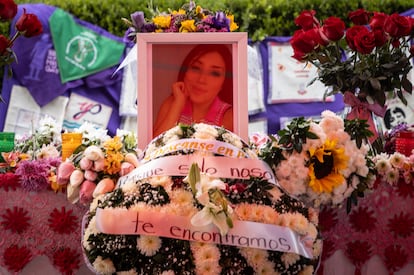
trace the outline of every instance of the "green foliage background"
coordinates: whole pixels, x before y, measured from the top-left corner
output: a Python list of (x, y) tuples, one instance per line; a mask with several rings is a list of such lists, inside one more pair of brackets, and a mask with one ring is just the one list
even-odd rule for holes
[[(231, 11), (235, 16), (235, 20), (240, 26), (239, 31), (247, 32), (249, 37), (254, 41), (261, 40), (268, 36), (291, 36), (296, 29), (294, 18), (304, 9), (314, 9), (317, 13), (318, 18), (323, 19), (329, 16), (337, 16), (345, 20), (349, 11), (361, 8), (371, 11), (379, 11), (387, 13), (404, 12), (414, 7), (412, 0), (314, 0), (222, 0), (218, 1), (206, 0), (195, 0), (196, 4), (213, 11), (222, 10)], [(15, 0), (16, 3), (43, 3), (59, 7), (79, 18), (97, 25), (118, 36), (123, 36), (126, 27), (121, 20), (122, 17), (129, 18), (130, 14), (139, 10), (144, 11), (147, 18), (151, 17), (151, 7), (164, 11), (171, 9), (177, 9), (189, 1), (185, 0), (84, 0)]]

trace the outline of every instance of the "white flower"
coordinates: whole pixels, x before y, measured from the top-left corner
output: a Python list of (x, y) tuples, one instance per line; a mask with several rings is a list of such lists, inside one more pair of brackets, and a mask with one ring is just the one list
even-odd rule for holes
[(393, 167), (400, 168), (407, 162), (407, 157), (404, 155), (398, 152), (394, 152), (390, 157), (390, 162)]
[(217, 135), (218, 137), (218, 132), (216, 128), (214, 126), (203, 123), (199, 123), (194, 125), (194, 129), (197, 131), (193, 134), (194, 138), (199, 139), (216, 140)]
[[(202, 210), (195, 214), (191, 219), (191, 224), (195, 226), (205, 226), (211, 224), (213, 224), (220, 229), (220, 234), (224, 236), (228, 232), (229, 228), (228, 219), (227, 215), (224, 213), (222, 208), (215, 205), (211, 203), (207, 204)], [(232, 207), (228, 206), (227, 212), (232, 212)]]
[(104, 129), (100, 127), (89, 122), (84, 122), (80, 127), (74, 130), (74, 132), (82, 133), (84, 143), (88, 143), (90, 142), (98, 144), (102, 143), (109, 139), (110, 139), (110, 137), (107, 133), (107, 129)]
[(154, 256), (160, 248), (161, 246), (161, 240), (159, 237), (155, 236), (151, 236), (141, 235), (137, 240), (137, 248), (140, 252), (146, 256)]
[(231, 132), (227, 132), (222, 135), (224, 141), (233, 145), (236, 147), (241, 149), (243, 146), (243, 144), (240, 138), (236, 135)]
[(98, 256), (93, 263), (93, 266), (94, 268), (99, 274), (108, 275), (115, 273), (116, 271), (115, 267), (112, 261), (108, 258), (103, 259), (101, 256)]

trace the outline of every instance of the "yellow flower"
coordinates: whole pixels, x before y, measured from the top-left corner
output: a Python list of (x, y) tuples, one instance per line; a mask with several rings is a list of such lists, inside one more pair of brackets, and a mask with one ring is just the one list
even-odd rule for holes
[(115, 152), (107, 154), (104, 160), (104, 172), (111, 175), (117, 174), (121, 169), (121, 162), (122, 162), (124, 158), (122, 154), (119, 152)]
[(310, 156), (310, 163), (308, 175), (309, 175), (310, 179), (309, 185), (315, 192), (320, 193), (324, 192), (329, 193), (336, 187), (344, 183), (345, 180), (344, 176), (339, 172), (347, 167), (348, 158), (345, 154), (343, 147), (339, 148), (338, 149), (336, 141), (332, 140), (326, 140), (322, 147), (318, 148), (312, 148), (309, 150)]
[(177, 12), (176, 10), (172, 11), (173, 16), (174, 15), (185, 15), (186, 13), (186, 11), (182, 9), (179, 9)]
[(110, 151), (119, 151), (121, 150), (123, 145), (121, 140), (119, 136), (115, 136), (115, 137), (106, 141), (103, 145), (103, 146), (107, 152)]
[(159, 28), (169, 28), (171, 21), (171, 16), (169, 15), (161, 15), (154, 17), (152, 20), (155, 25)]
[(195, 13), (196, 11), (196, 15), (202, 14), (202, 15), (205, 15), (203, 14), (202, 13), (203, 11), (201, 7), (202, 6), (197, 5), (196, 8)]
[(179, 30), (179, 32), (194, 32), (196, 31), (195, 20), (185, 20), (181, 22), (181, 26)]
[(226, 16), (230, 21), (230, 30), (231, 32), (236, 30), (240, 27), (234, 22), (234, 15), (226, 15)]

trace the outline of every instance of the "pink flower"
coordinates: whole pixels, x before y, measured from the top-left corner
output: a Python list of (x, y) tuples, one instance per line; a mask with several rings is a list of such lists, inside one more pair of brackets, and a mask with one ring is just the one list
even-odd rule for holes
[(121, 169), (119, 173), (122, 177), (123, 176), (130, 173), (131, 171), (135, 169), (135, 166), (132, 164), (128, 162), (122, 162), (121, 167)]
[(84, 157), (80, 160), (79, 164), (81, 169), (83, 170), (87, 170), (91, 169), (93, 165), (93, 161), (85, 157)]
[(262, 133), (254, 133), (251, 137), (250, 139), (253, 144), (258, 148), (259, 148), (264, 145), (270, 140), (268, 136)]
[(100, 195), (103, 194), (113, 191), (115, 187), (115, 184), (113, 180), (109, 178), (104, 178), (98, 183), (93, 193), (93, 197), (95, 198)]
[(75, 187), (79, 186), (84, 180), (84, 173), (80, 170), (76, 169), (78, 170), (72, 171), (74, 172), (70, 175), (70, 179), (69, 181), (71, 186)]
[(93, 170), (97, 172), (103, 171), (105, 166), (105, 162), (104, 158), (102, 158), (95, 161), (94, 162), (92, 169)]
[(65, 161), (60, 164), (57, 171), (57, 183), (61, 185), (63, 185), (67, 184), (72, 173), (75, 169), (75, 167), (73, 163), (69, 161)]
[(82, 184), (80, 189), (79, 196), (80, 202), (85, 205), (90, 203), (92, 200), (93, 196), (92, 196), (94, 191), (96, 187), (96, 185), (95, 183), (91, 181), (85, 180)]
[(93, 145), (88, 147), (87, 147), (84, 152), (84, 156), (88, 159), (93, 161), (97, 161), (98, 159), (102, 159), (104, 158), (104, 154), (100, 148), (97, 146)]
[(98, 175), (97, 172), (90, 170), (86, 170), (84, 173), (84, 175), (85, 179), (91, 181), (95, 181)]

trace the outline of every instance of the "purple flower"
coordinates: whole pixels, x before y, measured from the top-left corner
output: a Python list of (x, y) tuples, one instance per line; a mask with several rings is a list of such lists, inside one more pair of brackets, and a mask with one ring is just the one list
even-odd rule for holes
[(144, 13), (141, 11), (137, 11), (132, 14), (131, 13), (131, 18), (133, 25), (137, 30), (139, 33), (141, 30), (141, 29), (145, 24), (145, 20)]
[(224, 28), (228, 30), (226, 31), (230, 31), (230, 20), (226, 17), (225, 13), (220, 11), (221, 12), (217, 12), (215, 16), (212, 21), (213, 21), (213, 27), (219, 30)]
[(148, 33), (155, 32), (156, 28), (155, 24), (151, 23), (148, 23), (144, 24), (144, 25), (141, 30), (141, 32), (146, 33)]
[(37, 161), (27, 160), (19, 163), (19, 165), (15, 172), (16, 175), (20, 176), (20, 181), (22, 188), (28, 191), (39, 191), (48, 189), (49, 184), (48, 175), (49, 177), (50, 166), (47, 161), (39, 160)]

